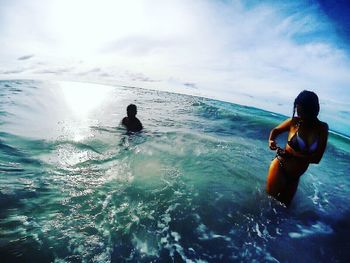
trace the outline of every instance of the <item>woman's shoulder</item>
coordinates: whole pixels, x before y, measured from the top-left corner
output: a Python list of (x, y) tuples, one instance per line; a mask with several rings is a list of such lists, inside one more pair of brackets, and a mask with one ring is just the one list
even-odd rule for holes
[(295, 116), (291, 118), (290, 119), (291, 125), (294, 126), (299, 126), (300, 125), (300, 121), (301, 121), (300, 117)]
[(329, 128), (328, 124), (325, 122), (319, 121), (319, 125), (321, 126), (319, 126), (321, 130), (326, 131), (328, 132)]

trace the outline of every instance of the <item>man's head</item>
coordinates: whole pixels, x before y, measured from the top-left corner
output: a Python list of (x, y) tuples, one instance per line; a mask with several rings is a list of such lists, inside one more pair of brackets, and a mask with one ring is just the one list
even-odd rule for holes
[(127, 106), (127, 116), (132, 118), (136, 116), (137, 112), (137, 108), (136, 105), (132, 104), (131, 104)]

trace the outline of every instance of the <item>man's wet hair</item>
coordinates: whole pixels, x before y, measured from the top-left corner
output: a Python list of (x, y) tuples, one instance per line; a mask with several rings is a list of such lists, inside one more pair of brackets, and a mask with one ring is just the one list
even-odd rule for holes
[(131, 104), (127, 106), (127, 114), (136, 115), (137, 113), (137, 106), (133, 104)]

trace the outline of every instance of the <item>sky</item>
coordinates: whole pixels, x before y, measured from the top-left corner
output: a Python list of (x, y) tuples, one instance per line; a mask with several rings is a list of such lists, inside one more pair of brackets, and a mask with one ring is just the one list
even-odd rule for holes
[(314, 91), (319, 95), (321, 103), (321, 117), (329, 123), (332, 129), (350, 136), (350, 4), (345, 0), (297, 0), (293, 1), (223, 0), (127, 0), (0, 0), (0, 79), (36, 79), (67, 80), (142, 87), (202, 96), (253, 106), (287, 115), (291, 114), (292, 103), (299, 92), (305, 89)]

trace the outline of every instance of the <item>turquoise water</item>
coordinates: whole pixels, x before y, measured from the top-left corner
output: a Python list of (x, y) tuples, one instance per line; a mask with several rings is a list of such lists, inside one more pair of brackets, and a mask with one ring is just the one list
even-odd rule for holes
[[(350, 257), (350, 177), (350, 144), (349, 139), (330, 133), (329, 143), (322, 162), (318, 165), (312, 165), (302, 178), (292, 206), (288, 210), (265, 194), (267, 169), (274, 153), (267, 148), (268, 131), (286, 117), (252, 108), (203, 98), (132, 88), (112, 87), (81, 83), (26, 81), (0, 81), (0, 250), (1, 262), (235, 262), (347, 262)], [(140, 117), (145, 129), (141, 134), (127, 135), (119, 124), (129, 103), (137, 103)]]

